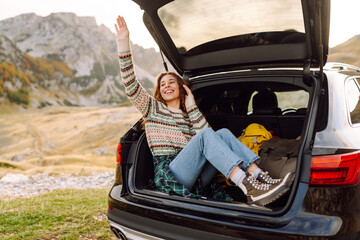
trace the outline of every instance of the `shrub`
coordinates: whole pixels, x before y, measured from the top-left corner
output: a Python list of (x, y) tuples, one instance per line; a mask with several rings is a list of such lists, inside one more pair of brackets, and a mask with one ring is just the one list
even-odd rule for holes
[(104, 67), (105, 69), (105, 74), (112, 75), (112, 76), (116, 76), (118, 75), (120, 70), (119, 69), (119, 65), (117, 60), (113, 61), (110, 61), (106, 62)]
[(2, 79), (0, 79), (0, 97), (4, 95), (4, 91), (3, 87), (4, 83)]
[(79, 106), (79, 105), (71, 103), (71, 102), (66, 99), (63, 101), (66, 106)]
[(90, 87), (86, 89), (81, 91), (82, 94), (87, 95), (91, 95), (96, 93), (100, 88), (102, 84), (101, 82), (97, 82), (97, 83)]
[(93, 66), (93, 69), (91, 71), (91, 76), (95, 78), (100, 80), (104, 80), (105, 79), (105, 75), (102, 67), (100, 63), (99, 62), (95, 62)]
[(27, 89), (21, 88), (16, 91), (7, 90), (7, 96), (10, 102), (16, 103), (17, 104), (21, 104), (28, 105), (30, 101), (29, 92)]

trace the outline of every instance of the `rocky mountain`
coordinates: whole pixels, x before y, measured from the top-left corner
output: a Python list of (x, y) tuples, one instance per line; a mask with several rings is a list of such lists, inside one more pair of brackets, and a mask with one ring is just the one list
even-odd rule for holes
[[(119, 104), (126, 100), (120, 81), (115, 36), (105, 25), (97, 25), (95, 17), (79, 17), (72, 13), (54, 13), (44, 18), (33, 13), (28, 13), (0, 21), (0, 64), (4, 64), (2, 72), (9, 72), (9, 66), (12, 66), (12, 78), (7, 79), (0, 75), (0, 86), (3, 92), (0, 96), (0, 101), (4, 100), (7, 92), (11, 91), (21, 95), (18, 90), (28, 91), (31, 107), (52, 105), (78, 105)], [(163, 70), (160, 54), (153, 49), (145, 49), (140, 46), (132, 44), (136, 72), (138, 77), (145, 87), (151, 90), (156, 74)], [(25, 73), (27, 81), (22, 77)]]
[[(120, 104), (127, 101), (120, 83), (119, 68), (117, 61), (115, 35), (105, 25), (97, 25), (95, 17), (79, 17), (73, 13), (54, 13), (44, 18), (33, 13), (29, 13), (0, 21), (0, 103), (10, 101), (35, 107), (41, 107), (49, 105), (83, 105)], [(163, 68), (160, 54), (153, 49), (145, 49), (133, 43), (132, 48), (137, 76), (145, 87), (151, 92), (155, 77)], [(329, 61), (343, 62), (360, 67), (360, 34), (342, 44), (330, 49)]]
[(355, 66), (360, 67), (360, 35), (356, 35), (345, 42), (334, 47), (330, 49), (330, 53), (329, 55), (328, 62), (338, 62), (350, 64)]

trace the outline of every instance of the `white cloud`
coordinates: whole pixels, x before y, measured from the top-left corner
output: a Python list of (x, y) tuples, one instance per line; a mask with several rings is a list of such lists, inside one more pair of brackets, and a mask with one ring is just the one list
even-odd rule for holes
[(332, 47), (341, 43), (356, 35), (360, 34), (359, 14), (360, 12), (360, 0), (331, 0), (331, 10), (330, 33), (330, 41), (329, 45)]
[(24, 0), (14, 0), (8, 1), (2, 0), (0, 4), (1, 5), (0, 12), (0, 20), (16, 16), (25, 13), (33, 12), (41, 16), (46, 16), (53, 12), (73, 12), (79, 16), (95, 16), (97, 23), (106, 25), (113, 33), (117, 15), (122, 15), (126, 19), (130, 32), (132, 41), (147, 48), (150, 47), (156, 47), (155, 43), (142, 22), (142, 11), (138, 5), (129, 0), (106, 0), (102, 1), (96, 0), (33, 0), (29, 1)]
[[(16, 16), (23, 13), (33, 12), (41, 16), (46, 16), (53, 12), (73, 12), (80, 16), (95, 16), (98, 24), (104, 24), (114, 32), (114, 26), (117, 15), (121, 15), (125, 17), (130, 31), (131, 40), (136, 43), (145, 47), (156, 47), (155, 43), (142, 22), (142, 11), (139, 6), (130, 0), (105, 0), (101, 1), (97, 0), (33, 0), (29, 1), (25, 0), (1, 0), (0, 5), (0, 20)], [(358, 18), (360, 7), (360, 0), (332, 0), (331, 19), (330, 42), (331, 47), (345, 41), (355, 35), (360, 34), (360, 26)]]

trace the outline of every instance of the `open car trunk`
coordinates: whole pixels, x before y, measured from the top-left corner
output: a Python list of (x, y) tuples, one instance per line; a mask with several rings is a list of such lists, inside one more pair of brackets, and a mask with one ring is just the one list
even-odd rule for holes
[[(134, 0), (144, 11), (143, 18), (145, 25), (160, 48), (177, 72), (189, 81), (199, 108), (213, 129), (228, 128), (237, 138), (249, 124), (257, 123), (262, 125), (276, 137), (284, 139), (293, 139), (300, 138), (296, 166), (296, 176), (293, 185), (300, 189), (298, 182), (308, 183), (310, 171), (312, 146), (315, 132), (321, 127), (315, 125), (327, 124), (316, 120), (318, 109), (326, 112), (326, 107), (321, 105), (320, 85), (325, 85), (322, 69), (327, 60), (330, 16), (330, 0), (292, 0), (284, 2), (264, 0), (258, 1), (238, 0), (222, 2), (203, 0), (196, 1), (188, 0), (179, 1), (157, 0), (152, 1), (142, 0)], [(166, 208), (169, 204), (166, 200), (176, 200), (176, 207), (185, 202), (193, 204), (204, 204), (214, 207), (238, 209), (244, 207), (251, 210), (259, 207), (247, 205), (246, 199), (238, 187), (225, 187), (235, 201), (229, 202), (214, 201), (210, 198), (196, 200), (162, 193), (156, 190), (153, 181), (153, 162), (143, 131), (138, 130), (134, 136), (138, 139), (130, 150), (127, 166), (123, 172), (124, 192), (130, 192), (151, 198), (155, 197), (161, 208)], [(290, 206), (293, 199), (302, 198), (304, 194), (292, 187), (291, 191), (275, 202), (263, 208), (274, 214), (284, 213)], [(265, 90), (275, 92), (277, 101), (259, 97), (261, 103), (268, 106), (263, 108), (253, 107), (254, 95)], [(311, 68), (320, 68), (320, 73), (311, 72)]]
[[(312, 77), (313, 82), (305, 82), (303, 76), (303, 71), (297, 70), (278, 71), (274, 70), (262, 70), (258, 71), (243, 71), (209, 75), (191, 79), (191, 88), (200, 109), (214, 130), (228, 128), (237, 138), (250, 123), (262, 124), (267, 130), (272, 131), (274, 137), (290, 139), (299, 139), (299, 154), (296, 167), (296, 177), (291, 190), (284, 196), (272, 203), (264, 207), (251, 206), (247, 205), (245, 196), (238, 187), (223, 186), (228, 194), (235, 200), (230, 202), (213, 200), (211, 197), (199, 199), (190, 199), (162, 193), (157, 190), (153, 181), (154, 171), (152, 156), (149, 149), (144, 131), (138, 128), (136, 146), (132, 148), (129, 157), (132, 166), (127, 174), (129, 175), (124, 184), (130, 186), (135, 193), (163, 199), (171, 199), (177, 201), (223, 208), (238, 209), (242, 207), (249, 209), (263, 209), (267, 211), (279, 213), (289, 207), (291, 201), (296, 193), (297, 181), (308, 178), (306, 173), (300, 173), (300, 166), (311, 167), (306, 163), (302, 163), (305, 153), (311, 153), (311, 149), (305, 149), (309, 144), (304, 142), (312, 141), (308, 137), (313, 135), (315, 121), (315, 117), (308, 114), (317, 100), (319, 89), (316, 77)], [(267, 109), (253, 109), (254, 96), (265, 89), (273, 91), (277, 95), (278, 106)], [(211, 194), (211, 188), (206, 191)], [(305, 172), (310, 170), (304, 168)]]

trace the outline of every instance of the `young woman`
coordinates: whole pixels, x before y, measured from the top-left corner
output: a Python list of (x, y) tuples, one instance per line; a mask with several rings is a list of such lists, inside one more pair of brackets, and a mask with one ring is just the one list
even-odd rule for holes
[(249, 204), (265, 205), (273, 201), (288, 191), (293, 177), (292, 173), (287, 174), (284, 179), (272, 179), (267, 172), (263, 172), (254, 162), (260, 158), (243, 144), (227, 129), (223, 129), (216, 131), (212, 130), (195, 103), (194, 96), (181, 77), (174, 73), (170, 72), (163, 73), (158, 76), (154, 93), (154, 97), (150, 96), (137, 80), (134, 71), (129, 41), (129, 33), (124, 19), (119, 16), (115, 25), (117, 37), (118, 54), (122, 80), (125, 87), (125, 91), (129, 99), (140, 111), (144, 117), (146, 135), (153, 158), (155, 173), (154, 181), (159, 190), (166, 193), (174, 192), (179, 195), (187, 197), (197, 197), (191, 192), (195, 183), (199, 181), (202, 187), (207, 186), (218, 171), (238, 185), (247, 197)]

